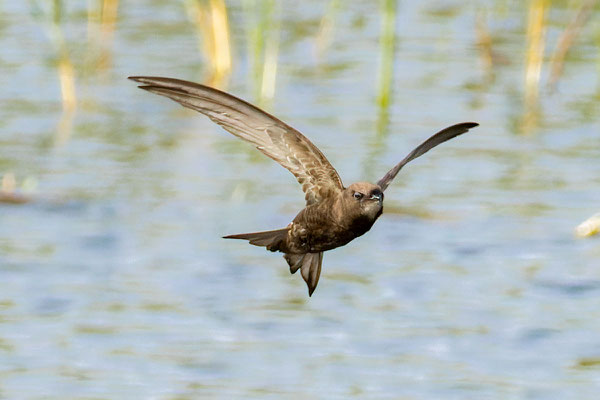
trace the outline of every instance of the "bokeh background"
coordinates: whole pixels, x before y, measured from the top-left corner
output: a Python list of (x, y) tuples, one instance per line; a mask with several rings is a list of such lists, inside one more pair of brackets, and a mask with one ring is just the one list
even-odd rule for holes
[[(184, 1), (30, 1), (1, 1), (0, 26), (0, 399), (9, 399), (507, 399), (597, 399), (600, 390), (600, 246), (596, 237), (578, 238), (575, 227), (600, 210), (600, 5), (595, 0), (379, 1), (188, 0)], [(384, 215), (366, 236), (325, 254), (320, 285), (310, 300), (300, 276), (291, 276), (283, 258), (242, 242), (221, 240), (221, 235), (283, 227), (303, 205), (303, 195), (291, 174), (200, 115), (137, 89), (128, 75), (162, 75), (208, 83), (254, 102), (305, 133), (327, 156), (347, 184), (360, 180), (375, 181), (417, 144), (441, 128), (462, 121), (478, 121), (482, 126), (411, 163), (387, 191)]]

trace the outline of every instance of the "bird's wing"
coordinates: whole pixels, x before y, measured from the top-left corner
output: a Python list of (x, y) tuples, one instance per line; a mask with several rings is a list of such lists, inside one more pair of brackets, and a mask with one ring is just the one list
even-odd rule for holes
[(377, 183), (381, 187), (382, 191), (385, 190), (398, 173), (407, 163), (424, 154), (431, 149), (444, 142), (462, 134), (479, 125), (478, 123), (470, 122), (464, 122), (445, 128), (432, 136), (412, 151), (399, 163), (384, 175)]
[(234, 135), (251, 143), (259, 150), (289, 170), (297, 179), (306, 195), (307, 205), (318, 203), (331, 192), (343, 189), (343, 184), (337, 172), (322, 153), (312, 142), (299, 132), (275, 117), (248, 103), (227, 93), (202, 85), (177, 79), (157, 77), (134, 76), (129, 78), (143, 84), (140, 88), (169, 98), (186, 107), (202, 113)]

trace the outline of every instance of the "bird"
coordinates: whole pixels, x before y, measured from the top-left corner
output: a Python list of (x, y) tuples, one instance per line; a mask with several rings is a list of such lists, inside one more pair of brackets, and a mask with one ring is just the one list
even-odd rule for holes
[(264, 247), (271, 252), (282, 252), (292, 274), (299, 270), (307, 285), (309, 298), (313, 294), (319, 281), (324, 252), (344, 245), (368, 232), (383, 212), (384, 192), (395, 177), (406, 164), (440, 144), (465, 133), (480, 124), (473, 122), (458, 123), (441, 130), (419, 145), (375, 183), (357, 182), (345, 187), (337, 171), (318, 148), (300, 132), (274, 116), (247, 102), (230, 94), (208, 86), (188, 81), (165, 77), (141, 76), (131, 76), (130, 79), (140, 84), (140, 89), (169, 98), (187, 108), (200, 112), (232, 134), (252, 144), (260, 151), (291, 172), (300, 184), (305, 195), (305, 206), (286, 227), (274, 230), (227, 235), (223, 238), (247, 240), (252, 245)]

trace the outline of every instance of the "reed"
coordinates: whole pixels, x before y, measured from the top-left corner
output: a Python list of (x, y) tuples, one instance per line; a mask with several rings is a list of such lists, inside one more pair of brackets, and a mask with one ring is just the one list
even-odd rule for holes
[(186, 0), (185, 3), (189, 18), (195, 26), (199, 45), (201, 51), (204, 55), (208, 72), (205, 81), (209, 85), (222, 88), (226, 87), (232, 68), (232, 58), (230, 32), (227, 10), (224, 0)]
[(558, 41), (558, 43), (552, 55), (550, 63), (550, 76), (548, 82), (548, 87), (551, 91), (555, 90), (557, 82), (562, 75), (564, 68), (565, 58), (579, 35), (583, 27), (589, 20), (598, 1), (596, 0), (585, 0), (579, 7), (573, 19), (562, 33)]
[(319, 60), (323, 59), (332, 41), (334, 35), (336, 18), (340, 7), (340, 0), (331, 0), (328, 4), (327, 8), (320, 22), (318, 32), (315, 38), (315, 58)]
[(392, 103), (394, 78), (394, 64), (396, 52), (396, 28), (397, 4), (396, 0), (380, 0), (381, 27), (379, 41), (379, 65), (377, 79), (378, 83), (376, 96), (377, 116), (375, 130), (375, 136), (371, 143), (370, 149), (366, 159), (364, 168), (367, 175), (371, 176), (375, 176), (376, 160), (385, 147), (385, 140), (389, 133), (389, 128), (390, 114), (389, 110)]
[(261, 107), (269, 108), (275, 93), (278, 62), (281, 21), (279, 2), (272, 0), (245, 0), (244, 5), (244, 10), (248, 22), (246, 26), (248, 41), (248, 51), (250, 63), (250, 72), (254, 95), (257, 102)]
[(73, 115), (77, 107), (77, 100), (75, 80), (75, 68), (71, 60), (67, 44), (62, 30), (61, 23), (63, 16), (63, 3), (59, 0), (53, 0), (50, 4), (50, 9), (46, 10), (43, 6), (49, 4), (36, 1), (32, 2), (31, 13), (33, 17), (44, 29), (56, 54), (56, 64), (58, 77), (60, 85), (63, 113), (56, 132), (55, 141), (55, 145), (62, 145), (69, 141), (71, 135)]
[(475, 32), (477, 39), (477, 47), (479, 52), (481, 63), (484, 69), (486, 83), (490, 83), (495, 80), (494, 63), (493, 42), (487, 22), (487, 14), (482, 9), (476, 14)]
[(548, 0), (529, 0), (529, 4), (528, 19), (526, 35), (527, 43), (525, 67), (524, 115), (521, 127), (524, 133), (528, 133), (537, 128), (539, 121), (539, 84), (540, 80), (545, 48), (545, 35), (546, 31), (545, 20), (545, 14), (548, 7)]
[(119, 0), (100, 0), (96, 2), (88, 1), (88, 8), (87, 18), (88, 26), (87, 30), (88, 40), (88, 49), (89, 57), (93, 65), (94, 72), (107, 70), (111, 68), (113, 62), (112, 47), (118, 14)]
[(393, 74), (395, 53), (396, 27), (396, 0), (381, 0), (380, 7), (382, 19), (382, 23), (380, 39), (380, 56), (378, 82), (377, 104), (380, 111), (380, 115), (385, 116), (391, 103), (393, 90)]

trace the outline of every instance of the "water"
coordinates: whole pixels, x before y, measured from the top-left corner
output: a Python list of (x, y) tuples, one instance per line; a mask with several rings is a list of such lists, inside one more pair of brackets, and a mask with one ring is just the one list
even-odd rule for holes
[[(541, 73), (539, 104), (525, 104), (525, 83), (528, 2), (484, 2), (468, 5), (402, 1), (398, 6), (392, 100), (387, 121), (377, 102), (380, 72), (380, 23), (384, 12), (375, 4), (277, 3), (266, 26), (279, 26), (278, 40), (276, 88), (273, 100), (263, 102), (270, 111), (306, 134), (327, 156), (347, 184), (360, 180), (377, 180), (419, 142), (450, 123), (474, 120), (482, 126), (411, 163), (386, 192), (386, 212), (368, 234), (344, 247), (325, 253), (321, 282), (310, 300), (299, 276), (290, 276), (283, 258), (242, 242), (221, 240), (221, 235), (284, 227), (303, 205), (303, 196), (291, 174), (201, 116), (137, 89), (127, 75), (163, 75), (202, 81), (208, 68), (183, 4), (120, 4), (115, 30), (104, 42), (109, 56), (99, 63), (84, 4), (65, 4), (60, 31), (74, 67), (77, 102), (75, 113), (63, 112), (58, 69), (60, 42), (47, 17), (33, 17), (29, 3), (4, 2), (2, 17), (0, 174), (14, 174), (19, 190), (32, 199), (24, 205), (0, 204), (0, 398), (88, 399), (117, 398), (191, 399), (195, 398), (526, 399), (595, 399), (600, 389), (600, 284), (598, 240), (575, 238), (574, 226), (598, 211), (599, 157), (597, 14), (593, 14), (572, 47), (554, 95), (547, 88), (550, 54), (577, 9), (555, 4), (546, 14), (546, 59)], [(252, 101), (258, 101), (248, 34), (258, 14), (241, 2), (227, 3), (234, 63), (227, 90)], [(477, 17), (487, 22), (495, 59), (487, 70), (476, 27)], [(324, 13), (334, 20), (330, 38), (319, 57), (316, 37)]]

